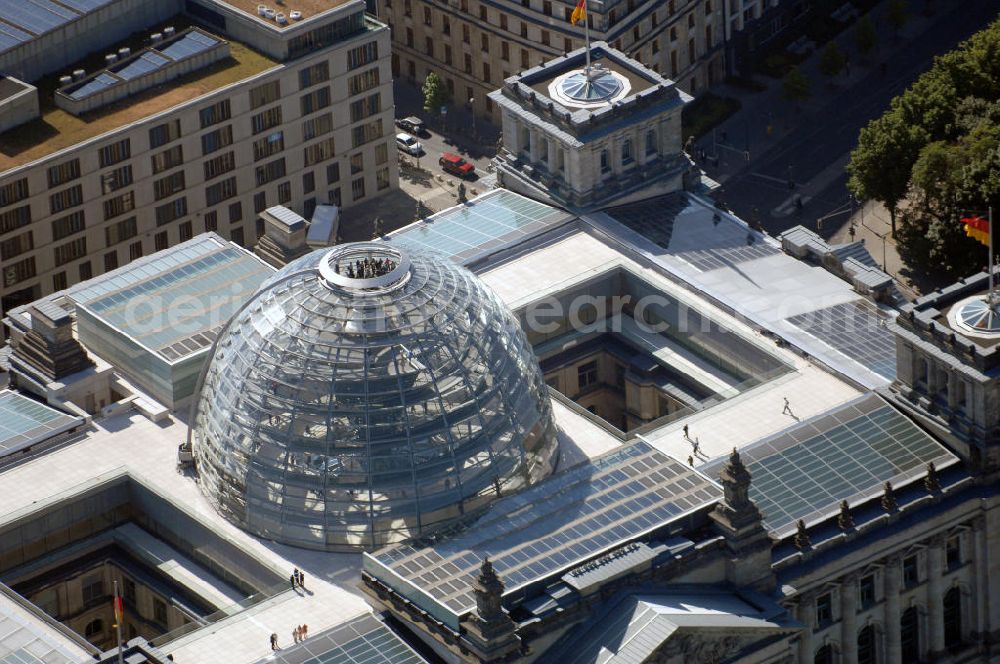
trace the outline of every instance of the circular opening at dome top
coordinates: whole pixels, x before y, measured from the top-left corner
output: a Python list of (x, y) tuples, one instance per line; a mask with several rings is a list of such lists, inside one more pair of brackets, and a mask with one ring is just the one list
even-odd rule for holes
[(360, 291), (383, 291), (398, 287), (408, 280), (410, 273), (410, 260), (406, 253), (396, 248), (380, 243), (366, 242), (342, 245), (332, 249), (319, 261), (318, 268), (322, 281), (327, 287)]
[(591, 65), (589, 75), (586, 70), (575, 70), (557, 77), (549, 86), (550, 97), (563, 104), (583, 108), (600, 106), (623, 99), (631, 89), (631, 85), (624, 76), (603, 66), (599, 62)]

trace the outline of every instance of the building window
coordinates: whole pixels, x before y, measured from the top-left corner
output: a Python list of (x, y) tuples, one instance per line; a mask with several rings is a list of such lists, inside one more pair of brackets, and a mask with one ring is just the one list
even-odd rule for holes
[(169, 247), (169, 241), (167, 231), (162, 231), (154, 235), (154, 251), (163, 251)]
[(462, 41), (467, 44), (470, 43), (470, 29), (468, 24), (462, 24)]
[(60, 291), (66, 289), (68, 286), (67, 274), (66, 271), (61, 271), (53, 275), (53, 291)]
[(413, 30), (407, 26), (406, 30), (405, 35), (406, 46), (412, 48), (414, 43), (414, 37)]
[(228, 212), (229, 223), (232, 224), (241, 221), (243, 216), (242, 209), (242, 202), (237, 202), (230, 204)]
[(678, 71), (678, 58), (677, 51), (673, 50), (670, 54), (671, 72), (672, 77), (676, 78)]
[(184, 170), (179, 170), (171, 174), (154, 182), (154, 199), (158, 201), (184, 190), (185, 186)]
[(104, 219), (108, 220), (131, 211), (135, 209), (134, 196), (134, 192), (130, 190), (116, 197), (105, 200), (103, 204)]
[(338, 206), (338, 208), (341, 204), (341, 191), (339, 187), (337, 187), (328, 191), (327, 197), (328, 201), (328, 204)]
[(31, 213), (30, 206), (23, 206), (0, 213), (0, 234), (9, 232), (16, 229), (27, 225), (31, 223)]
[(203, 156), (209, 154), (224, 147), (231, 145), (233, 142), (232, 125), (225, 126), (202, 135), (201, 140)]
[(687, 24), (689, 29), (695, 27), (695, 21), (694, 12), (692, 12), (687, 15)]
[(656, 55), (659, 51), (660, 49), (658, 40), (653, 40), (651, 44), (651, 53), (652, 55)]
[(204, 178), (206, 182), (235, 169), (235, 161), (234, 152), (230, 151), (219, 156), (203, 162)]
[(155, 620), (162, 625), (167, 625), (167, 608), (165, 603), (161, 600), (154, 597), (153, 599), (154, 619)]
[(0, 208), (21, 201), (29, 196), (29, 190), (27, 178), (23, 178), (7, 184), (0, 187)]
[(300, 90), (304, 89), (312, 85), (329, 80), (329, 66), (327, 61), (322, 61), (299, 71), (299, 76)]
[(305, 95), (300, 98), (301, 114), (304, 116), (329, 106), (331, 102), (330, 90), (329, 86), (325, 86)]
[(231, 117), (230, 99), (225, 99), (214, 104), (199, 111), (200, 124), (203, 129), (213, 124), (227, 120)]
[(541, 41), (543, 45), (548, 46), (550, 45), (550, 33), (546, 30), (541, 30)]
[(491, 69), (489, 63), (483, 62), (483, 81), (490, 84), (491, 78)]
[(218, 228), (218, 215), (217, 211), (205, 212), (204, 219), (204, 228), (205, 232), (215, 232)]
[(432, 26), (432, 15), (430, 7), (423, 7), (423, 18), (425, 26)]
[(79, 159), (73, 159), (66, 162), (53, 166), (48, 169), (48, 184), (50, 188), (60, 185), (80, 177), (80, 164)]
[(309, 194), (315, 190), (315, 174), (311, 171), (303, 174), (302, 178), (303, 188), (303, 194)]
[(381, 112), (381, 93), (375, 93), (352, 102), (350, 106), (351, 122), (354, 123)]
[(84, 578), (82, 585), (82, 600), (85, 605), (103, 599), (104, 595), (103, 580), (100, 575)]
[(280, 81), (276, 80), (261, 85), (254, 88), (249, 91), (249, 95), (251, 110), (256, 109), (276, 101), (280, 98)]
[(962, 621), (961, 592), (958, 587), (953, 587), (944, 595), (943, 604), (944, 638), (946, 648), (953, 649), (960, 645), (963, 637), (962, 632)]
[(861, 578), (859, 582), (859, 597), (862, 610), (866, 609), (874, 605), (876, 599), (875, 592), (875, 575), (868, 575)]
[(255, 168), (255, 177), (257, 186), (262, 186), (272, 181), (285, 176), (286, 172), (286, 167), (285, 160), (283, 157)]
[(376, 67), (348, 78), (348, 91), (351, 96), (370, 90), (380, 84), (380, 76), (379, 69)]
[(136, 217), (130, 217), (130, 218), (117, 222), (105, 228), (106, 246), (111, 247), (121, 242), (132, 238), (137, 235), (137, 224)]
[(832, 597), (830, 593), (826, 593), (816, 598), (816, 622), (818, 627), (824, 626), (832, 622), (833, 618), (832, 605)]
[(489, 53), (489, 39), (487, 33), (481, 33), (481, 51)]
[(80, 282), (88, 280), (93, 276), (92, 272), (92, 268), (90, 260), (80, 263), (78, 268), (79, 272), (79, 278)]
[(506, 14), (500, 13), (500, 26), (501, 30), (508, 30), (508, 18)]
[(690, 38), (688, 46), (689, 54), (689, 64), (692, 65), (695, 63), (696, 55), (696, 47), (694, 38)]
[(900, 618), (900, 639), (902, 662), (917, 662), (920, 660), (918, 611), (916, 607), (910, 607), (903, 612)]
[(120, 141), (104, 147), (99, 150), (99, 163), (102, 168), (109, 166), (129, 158), (130, 156), (130, 139), (124, 139)]
[(130, 261), (133, 261), (143, 256), (142, 241), (138, 241), (130, 244), (129, 249)]
[(112, 171), (102, 174), (101, 178), (102, 190), (102, 194), (108, 194), (127, 186), (131, 185), (133, 181), (132, 165), (125, 165)]
[(875, 628), (870, 625), (860, 630), (857, 636), (857, 660), (858, 664), (877, 664), (876, 639)]
[(85, 229), (85, 217), (83, 209), (75, 212), (67, 216), (57, 219), (52, 222), (52, 236), (53, 240), (59, 240), (81, 231)]
[(472, 60), (470, 54), (464, 54), (464, 72), (471, 74), (472, 72)]
[(290, 182), (287, 181), (278, 185), (278, 204), (281, 205), (288, 203), (291, 199), (291, 187)]
[(21, 254), (34, 249), (33, 238), (33, 234), (30, 230), (20, 235), (0, 241), (0, 260), (6, 261)]
[(332, 131), (332, 113), (327, 113), (303, 122), (302, 126), (303, 140), (307, 141), (329, 132)]
[(186, 215), (187, 213), (187, 206), (186, 197), (181, 197), (177, 199), (159, 207), (155, 208), (155, 217), (157, 226), (162, 226), (172, 222)]
[(193, 226), (191, 221), (185, 221), (180, 224), (178, 228), (179, 234), (179, 241), (182, 242), (189, 240), (193, 237)]
[(273, 155), (284, 149), (284, 142), (283, 131), (276, 131), (253, 142), (253, 157), (255, 162)]
[(903, 559), (902, 563), (903, 583), (904, 587), (909, 588), (915, 586), (919, 582), (918, 563), (917, 555), (912, 555)]
[(335, 150), (334, 138), (332, 137), (306, 147), (303, 149), (304, 161), (305, 166), (309, 166), (326, 161), (334, 156)]
[(327, 178), (327, 183), (331, 184), (339, 181), (340, 177), (340, 162), (335, 162), (328, 165), (326, 170)]
[(51, 213), (54, 214), (75, 206), (79, 205), (83, 202), (82, 191), (82, 185), (78, 184), (74, 186), (50, 195), (50, 205)]
[(816, 651), (814, 658), (814, 664), (835, 664), (833, 648), (832, 646), (828, 644)]
[(113, 251), (105, 253), (104, 258), (104, 271), (107, 272), (117, 269), (118, 263), (117, 251)]
[(622, 155), (622, 162), (626, 164), (631, 163), (633, 159), (632, 152), (632, 146), (631, 139), (626, 138), (623, 142), (621, 151)]
[(488, 10), (486, 6), (480, 3), (479, 8), (479, 16), (480, 20), (484, 23), (488, 23)]
[(581, 365), (577, 368), (578, 374), (578, 390), (581, 390), (598, 382), (598, 367), (596, 361), (592, 361)]
[(36, 268), (34, 256), (30, 256), (20, 261), (3, 266), (3, 284), (7, 287), (12, 286), (36, 275)]
[(948, 570), (953, 570), (962, 564), (961, 556), (960, 537), (956, 535), (947, 539), (946, 544), (946, 562)]
[(390, 183), (389, 170), (385, 166), (376, 170), (377, 189), (381, 191), (389, 187)]
[(364, 154), (359, 152), (350, 157), (350, 164), (351, 174), (355, 175), (364, 171)]
[(282, 109), (280, 105), (268, 109), (256, 115), (252, 116), (251, 122), (253, 134), (257, 134), (282, 124)]
[(600, 157), (600, 169), (602, 173), (606, 173), (610, 171), (610, 166), (609, 153), (607, 149), (602, 149)]
[(357, 201), (365, 197), (365, 183), (364, 178), (358, 178), (352, 181), (352, 200)]
[(98, 618), (88, 622), (85, 628), (85, 637), (89, 639), (101, 634), (104, 629), (102, 620)]
[(442, 31), (445, 36), (450, 36), (451, 32), (450, 27), (450, 19), (446, 16), (442, 16), (443, 22)]
[(657, 151), (656, 138), (656, 134), (654, 130), (650, 130), (646, 132), (645, 149), (647, 155), (655, 153)]
[(156, 174), (183, 164), (183, 145), (177, 145), (167, 150), (151, 156), (151, 161), (153, 173)]
[(231, 241), (239, 245), (244, 245), (244, 231), (242, 227), (231, 229), (230, 233), (230, 237)]
[(262, 191), (254, 194), (254, 209), (256, 213), (259, 213), (267, 208), (266, 197), (266, 192)]
[(180, 119), (173, 120), (156, 126), (149, 130), (149, 137), (150, 149), (154, 149), (159, 147), (180, 137), (181, 133), (180, 128)]
[(205, 193), (207, 206), (212, 206), (237, 195), (237, 181), (235, 177), (230, 177), (206, 188)]
[(425, 38), (425, 53), (433, 58), (434, 56), (434, 38), (429, 36)]
[(377, 42), (372, 41), (350, 50), (347, 55), (348, 69), (355, 69), (370, 63), (378, 59), (378, 51)]

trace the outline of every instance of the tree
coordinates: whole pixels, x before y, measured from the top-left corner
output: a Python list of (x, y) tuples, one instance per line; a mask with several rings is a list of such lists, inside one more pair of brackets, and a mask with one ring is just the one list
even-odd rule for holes
[(877, 45), (877, 34), (873, 23), (869, 15), (865, 15), (859, 21), (855, 30), (855, 42), (859, 52), (862, 56), (866, 56), (874, 50)]
[(798, 102), (808, 99), (810, 95), (810, 86), (809, 79), (801, 71), (798, 67), (793, 67), (785, 76), (782, 81), (784, 97), (789, 101)]
[(820, 71), (825, 75), (832, 78), (841, 73), (845, 65), (845, 56), (840, 50), (836, 42), (831, 40), (823, 50), (820, 56), (819, 67)]
[(443, 105), (444, 107), (449, 99), (449, 95), (442, 79), (435, 72), (429, 72), (422, 87), (422, 91), (424, 96), (424, 110), (428, 113), (438, 113)]
[(892, 27), (897, 36), (899, 31), (903, 28), (908, 19), (906, 0), (890, 0), (887, 11), (886, 17), (888, 22)]

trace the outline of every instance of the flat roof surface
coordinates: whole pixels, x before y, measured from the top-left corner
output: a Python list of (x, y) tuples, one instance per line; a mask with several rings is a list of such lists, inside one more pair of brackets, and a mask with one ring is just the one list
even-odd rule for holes
[(285, 0), (285, 4), (279, 4), (274, 0), (213, 0), (218, 4), (228, 5), (253, 17), (263, 22), (278, 28), (286, 28), (295, 25), (300, 21), (289, 20), (287, 24), (283, 25), (278, 24), (275, 20), (262, 17), (258, 14), (257, 7), (262, 4), (278, 13), (284, 13), (287, 18), (292, 10), (301, 11), (303, 15), (301, 20), (305, 20), (323, 12), (349, 3), (354, 0)]
[(272, 662), (279, 664), (425, 664), (426, 660), (415, 651), (372, 614), (367, 614), (310, 637), (303, 642), (260, 659), (257, 664)]
[[(38, 82), (41, 117), (0, 134), (0, 175), (14, 168), (48, 156), (61, 150), (144, 119), (173, 107), (195, 102), (198, 98), (228, 85), (263, 72), (277, 65), (275, 61), (237, 42), (229, 40), (230, 57), (199, 70), (177, 78), (162, 86), (158, 86), (78, 117), (56, 107), (52, 98), (53, 91), (58, 85), (57, 77), (49, 76)], [(70, 71), (81, 67), (70, 65), (63, 69)], [(91, 62), (90, 71), (96, 70)]]
[(0, 390), (0, 457), (11, 454), (83, 424), (84, 418), (63, 413), (12, 390)]
[(461, 264), (468, 264), (477, 258), (521, 242), (573, 219), (572, 214), (507, 190), (498, 189), (489, 192), (465, 204), (448, 209), (396, 231), (389, 238), (389, 242), (429, 249), (446, 255)]
[(400, 545), (365, 554), (365, 569), (391, 587), (415, 587), (430, 601), (420, 607), (455, 627), (459, 618), (476, 607), (472, 588), (484, 558), (489, 557), (509, 594), (522, 587), (556, 575), (711, 504), (721, 498), (721, 489), (706, 477), (640, 440), (552, 477), (493, 504), (485, 514), (462, 531), (434, 544), (423, 546)]
[(50, 0), (0, 0), (0, 53), (19, 44), (31, 41), (36, 37), (75, 21), (91, 11), (115, 1), (116, 0), (61, 0), (57, 3)]
[(212, 233), (206, 233), (69, 289), (67, 293), (77, 304), (115, 329), (121, 331), (170, 363), (210, 346), (219, 330), (275, 270), (250, 253)]
[[(752, 477), (750, 495), (761, 511), (767, 528), (782, 537), (795, 531), (797, 521), (803, 519), (808, 525), (838, 512), (840, 502), (845, 499), (852, 505), (882, 494), (886, 480), (898, 487), (925, 476), (927, 464), (933, 462), (939, 470), (959, 462), (956, 456), (874, 393), (869, 393), (740, 450), (741, 457)], [(699, 467), (708, 475), (717, 477), (725, 460), (720, 458)]]
[[(782, 252), (777, 240), (753, 231), (741, 220), (690, 194), (678, 193), (585, 216), (584, 220), (596, 228), (614, 235), (694, 289), (757, 326), (777, 334), (829, 367), (869, 389), (888, 385), (890, 368), (882, 364), (877, 372), (871, 364), (872, 350), (883, 347), (884, 341), (852, 345), (811, 333), (803, 328), (798, 317), (847, 303), (867, 301), (849, 283), (819, 266), (806, 263)], [(876, 324), (872, 335), (891, 335), (891, 331)], [(886, 315), (894, 315), (894, 310), (882, 309)]]

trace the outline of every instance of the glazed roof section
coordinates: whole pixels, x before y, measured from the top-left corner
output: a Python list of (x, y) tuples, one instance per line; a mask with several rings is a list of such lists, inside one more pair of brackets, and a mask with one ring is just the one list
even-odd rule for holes
[(12, 390), (0, 390), (0, 457), (6, 456), (84, 424), (83, 418), (63, 413)]
[(170, 363), (210, 346), (219, 330), (273, 272), (272, 268), (241, 248), (212, 233), (207, 233), (69, 289), (66, 293), (77, 305)]
[(506, 594), (558, 575), (617, 547), (661, 529), (718, 501), (722, 494), (718, 486), (701, 473), (639, 441), (554, 476), (523, 491), (498, 501), (478, 520), (442, 541), (423, 545), (400, 545), (364, 555), (365, 570), (456, 630), (461, 617), (476, 607), (472, 589), (483, 559), (488, 557), (506, 585)]

